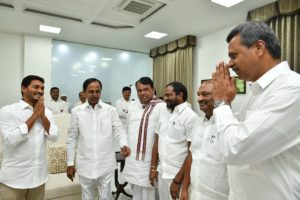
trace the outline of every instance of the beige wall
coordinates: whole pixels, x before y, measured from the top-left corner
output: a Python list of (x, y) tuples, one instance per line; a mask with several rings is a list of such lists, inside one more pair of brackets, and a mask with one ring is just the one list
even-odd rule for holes
[(0, 101), (0, 107), (9, 103), (17, 101), (21, 97), (20, 88), (20, 81), (23, 74), (23, 70), (22, 66), (23, 60), (23, 37), (20, 35), (4, 33), (0, 33), (0, 78), (1, 82), (0, 87), (1, 94)]
[[(51, 57), (52, 39), (39, 37), (25, 36), (20, 34), (16, 34), (6, 33), (0, 32), (0, 75), (1, 83), (0, 88), (1, 94), (0, 103), (0, 107), (9, 104), (16, 102), (21, 98), (21, 93), (20, 89), (21, 82), (24, 76), (31, 74), (42, 76), (45, 80), (46, 84), (46, 91), (50, 89), (51, 77)], [(49, 98), (48, 93), (49, 92), (45, 92), (47, 98)]]
[[(200, 113), (196, 98), (197, 98), (196, 92), (200, 86), (201, 80), (206, 79), (210, 79), (213, 72), (214, 72), (216, 64), (220, 61), (228, 62), (229, 59), (227, 49), (227, 44), (226, 39), (227, 35), (234, 26), (230, 26), (218, 32), (204, 36), (197, 36), (197, 44), (195, 54), (195, 63), (193, 82), (195, 90), (194, 94), (194, 100), (195, 104), (193, 106), (194, 110)], [(232, 108), (234, 112), (238, 111), (241, 104), (245, 98), (245, 94), (238, 94), (232, 104)]]

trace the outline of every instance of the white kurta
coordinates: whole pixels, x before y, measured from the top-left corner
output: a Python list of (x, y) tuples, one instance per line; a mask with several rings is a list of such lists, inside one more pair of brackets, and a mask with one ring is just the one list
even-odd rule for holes
[(145, 160), (136, 160), (138, 138), (140, 123), (144, 110), (141, 103), (139, 101), (135, 101), (129, 106), (128, 115), (128, 138), (129, 146), (131, 150), (131, 155), (126, 158), (126, 162), (125, 167), (123, 173), (125, 180), (133, 184), (145, 187), (151, 187), (149, 180), (150, 165), (152, 154), (152, 148), (154, 143), (155, 135), (155, 130), (158, 123), (158, 119), (162, 108), (166, 107), (165, 103), (162, 102), (157, 104), (153, 109), (149, 117), (147, 133), (147, 142), (146, 149)]
[(191, 181), (189, 192), (190, 192), (189, 197), (190, 200), (228, 200), (229, 189), (227, 171), (227, 166), (225, 162), (224, 158), (219, 148), (219, 145), (215, 123), (212, 116), (209, 121), (207, 118), (202, 117), (194, 128), (193, 130), (191, 147), (190, 150), (192, 154), (192, 162), (190, 175)]
[(75, 157), (76, 148), (77, 146), (76, 163), (76, 167), (78, 174), (86, 178), (94, 179), (112, 172), (117, 168), (114, 147), (114, 136), (119, 142), (120, 146), (127, 145), (127, 135), (123, 128), (117, 112), (115, 108), (101, 101), (93, 109), (87, 102), (74, 108), (72, 111), (70, 126), (66, 142), (67, 146), (68, 166), (73, 166)]
[(45, 110), (45, 114), (50, 123), (49, 133), (46, 132), (40, 119), (37, 120), (29, 131), (26, 122), (30, 118), (33, 113), (33, 107), (22, 100), (20, 102), (6, 106), (1, 109), (0, 120), (0, 130), (4, 144), (3, 149), (3, 157), (2, 166), (0, 172), (0, 182), (13, 188), (25, 189), (38, 187), (46, 182), (48, 178), (48, 167), (46, 157), (46, 139), (53, 141), (57, 140), (58, 136), (58, 129), (54, 121), (52, 112), (46, 108)]
[(221, 106), (213, 110), (218, 132), (221, 151), (224, 154), (226, 161), (230, 166), (228, 167), (230, 190), (229, 200), (300, 200), (300, 110), (300, 75), (290, 70), (287, 62), (282, 62), (267, 72), (255, 82), (253, 84), (237, 118), (235, 118), (229, 106)]

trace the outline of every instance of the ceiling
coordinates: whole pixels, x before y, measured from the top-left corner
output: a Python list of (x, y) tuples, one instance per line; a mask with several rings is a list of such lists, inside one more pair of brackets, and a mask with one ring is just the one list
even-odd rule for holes
[[(224, 28), (241, 22), (245, 20), (248, 11), (272, 2), (275, 0), (247, 0), (230, 8), (224, 7), (210, 2), (210, 0), (0, 0), (0, 31), (10, 33), (19, 33), (23, 34), (48, 37), (60, 40), (100, 46), (148, 53), (150, 49), (167, 43), (186, 35), (195, 35), (199, 37), (220, 30)], [(58, 35), (39, 32), (39, 24), (61, 27), (63, 31)], [(144, 38), (144, 35), (152, 31), (155, 31), (167, 33), (167, 36), (159, 40)]]

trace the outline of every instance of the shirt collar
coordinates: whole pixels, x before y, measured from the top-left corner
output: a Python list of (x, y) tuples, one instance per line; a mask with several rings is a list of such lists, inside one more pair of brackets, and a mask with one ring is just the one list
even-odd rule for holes
[[(83, 104), (84, 108), (92, 108), (87, 99), (86, 102)], [(100, 99), (98, 103), (98, 104), (95, 105), (95, 107), (103, 108), (101, 107), (103, 107), (103, 103), (101, 99)]]
[(188, 106), (187, 102), (185, 102), (176, 106), (173, 112), (176, 113), (174, 112), (181, 113), (185, 108), (189, 107)]
[(204, 114), (202, 121), (204, 123), (205, 122), (209, 123), (210, 121), (211, 123), (214, 122), (214, 118), (212, 115), (209, 120)]
[(256, 88), (258, 85), (261, 89), (265, 89), (270, 83), (278, 77), (282, 75), (284, 73), (290, 70), (290, 68), (287, 62), (288, 61), (286, 61), (279, 63), (279, 64), (272, 68), (264, 74), (255, 82), (253, 84)]
[(126, 102), (130, 102), (131, 101), (130, 97), (128, 101), (123, 97), (122, 96), (122, 100)]
[(27, 108), (32, 108), (30, 109), (34, 108), (29, 104), (23, 100), (21, 98), (20, 103), (21, 107), (23, 110)]
[(55, 100), (51, 98), (50, 102), (51, 101), (56, 102), (58, 102), (61, 100), (59, 99), (56, 101)]

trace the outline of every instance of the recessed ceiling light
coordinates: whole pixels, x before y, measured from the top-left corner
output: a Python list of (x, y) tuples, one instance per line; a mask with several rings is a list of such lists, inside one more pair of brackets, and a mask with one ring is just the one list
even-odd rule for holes
[(168, 34), (164, 33), (162, 33), (153, 31), (149, 33), (144, 36), (144, 37), (156, 39), (159, 39), (166, 36)]
[(61, 28), (48, 26), (44, 25), (40, 25), (39, 30), (43, 32), (47, 32), (52, 33), (59, 34), (61, 30)]
[(226, 7), (230, 7), (239, 3), (245, 0), (211, 0), (212, 2)]
[(111, 58), (101, 58), (102, 61), (111, 61), (113, 59)]
[(129, 54), (126, 52), (122, 52), (120, 56), (122, 58), (120, 59), (127, 60), (129, 58)]

